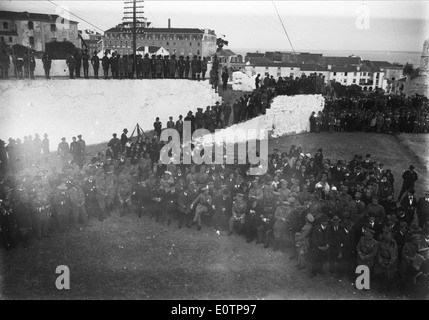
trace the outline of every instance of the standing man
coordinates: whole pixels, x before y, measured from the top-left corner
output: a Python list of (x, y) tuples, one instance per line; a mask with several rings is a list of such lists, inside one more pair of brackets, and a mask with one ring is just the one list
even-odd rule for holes
[(73, 181), (67, 183), (68, 191), (68, 195), (70, 200), (72, 211), (71, 222), (73, 226), (76, 226), (79, 218), (84, 225), (88, 226), (88, 218), (85, 206), (85, 195), (77, 180), (73, 178)]
[[(414, 219), (414, 214), (418, 205), (416, 197), (414, 195), (415, 191), (413, 189), (409, 189), (406, 196), (403, 197), (400, 203), (401, 204), (401, 208), (405, 211), (405, 219), (408, 225), (409, 226), (410, 226)], [(420, 218), (419, 221), (420, 223)]]
[(227, 85), (229, 77), (228, 71), (226, 66), (223, 71), (221, 76), (223, 84), (223, 91), (226, 91), (227, 89)]
[(34, 79), (34, 73), (36, 65), (36, 60), (35, 62), (34, 53), (32, 52), (30, 52), (29, 62), (30, 66), (30, 75), (31, 79)]
[(119, 139), (117, 138), (117, 134), (115, 133), (112, 134), (113, 138), (109, 141), (108, 146), (108, 147), (112, 147), (113, 153), (113, 158), (117, 159), (120, 151), (121, 151), (121, 143)]
[(176, 121), (175, 128), (179, 133), (181, 141), (183, 140), (183, 122), (182, 117), (183, 119), (182, 115), (179, 115), (179, 120)]
[(259, 73), (255, 79), (255, 86), (257, 90), (260, 86), (261, 78), (260, 80), (260, 75)]
[(120, 142), (121, 140), (121, 146), (123, 152), (125, 150), (125, 146), (126, 144), (129, 140), (127, 136), (128, 131), (125, 127), (125, 129), (123, 129), (123, 134), (122, 132), (121, 137)]
[(108, 73), (110, 62), (110, 61), (107, 55), (107, 52), (105, 52), (104, 57), (102, 59), (102, 66), (104, 74), (104, 79), (108, 79)]
[(81, 59), (81, 56), (79, 50), (80, 49), (76, 49), (74, 54), (75, 62), (75, 70), (76, 78), (80, 78)]
[(73, 162), (77, 165), (78, 165), (80, 169), (83, 167), (82, 159), (81, 154), (81, 147), (79, 143), (79, 142), (76, 141), (76, 137), (73, 137), (72, 140), (73, 140), (71, 144), (70, 145), (70, 153), (72, 154), (73, 158)]
[(43, 153), (45, 156), (46, 157), (48, 156), (50, 152), (49, 145), (49, 141), (47, 133), (44, 134), (44, 139), (42, 141), (42, 149)]
[(398, 197), (398, 201), (401, 201), (402, 196), (406, 191), (410, 189), (414, 189), (415, 182), (418, 180), (418, 176), (416, 172), (414, 170), (415, 167), (412, 165), (410, 165), (408, 170), (404, 171), (403, 175), (402, 176), (403, 180), (403, 184), (400, 192)]
[(75, 61), (74, 57), (69, 53), (67, 56), (66, 61), (67, 67), (68, 65), (69, 73), (69, 77), (70, 79), (74, 79)]
[(67, 157), (70, 151), (69, 145), (66, 141), (66, 138), (64, 137), (60, 140), (63, 141), (59, 143), (57, 151), (58, 157), (60, 155), (62, 168), (63, 170), (67, 162)]
[(82, 163), (84, 162), (85, 158), (86, 146), (86, 142), (82, 139), (82, 135), (79, 135), (77, 136), (79, 140), (78, 141), (79, 145), (80, 143), (81, 153), (81, 157)]
[(95, 78), (98, 79), (98, 75), (99, 65), (100, 60), (98, 56), (97, 55), (97, 51), (95, 50), (91, 59), (91, 63), (93, 67), (94, 73)]
[(82, 56), (82, 62), (84, 74), (85, 79), (88, 79), (89, 77), (89, 58), (88, 50), (86, 48)]
[(328, 222), (328, 218), (323, 214), (320, 219), (320, 225), (315, 228), (312, 235), (312, 249), (313, 253), (312, 268), (310, 278), (312, 278), (317, 275), (317, 273), (323, 274), (323, 267), (324, 263), (328, 261), (329, 239), (329, 233), (327, 228)]
[(425, 196), (420, 198), (417, 205), (417, 214), (419, 223), (419, 227), (423, 229), (424, 227), (428, 228), (429, 224), (429, 190), (425, 190)]
[(43, 67), (45, 72), (45, 75), (46, 79), (50, 79), (50, 72), (52, 60), (50, 56), (47, 52), (45, 52), (42, 58)]

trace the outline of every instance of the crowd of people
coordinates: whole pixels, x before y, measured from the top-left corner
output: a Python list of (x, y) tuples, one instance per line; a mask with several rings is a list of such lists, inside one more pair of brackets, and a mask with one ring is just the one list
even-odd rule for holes
[(420, 96), (405, 97), (403, 96), (375, 96), (377, 97), (344, 98), (346, 97), (326, 101), (324, 109), (316, 114), (314, 111), (310, 117), (310, 132), (328, 131), (349, 132), (357, 131), (362, 132), (372, 132), (389, 134), (412, 133), (429, 133), (429, 107), (428, 100)]
[[(180, 115), (176, 121), (171, 116), (165, 127), (158, 117), (154, 123), (153, 135), (138, 131), (136, 137), (130, 137), (126, 128), (119, 138), (115, 132), (107, 145), (107, 150), (89, 158), (81, 134), (70, 144), (63, 138), (56, 151), (61, 160), (61, 171), (40, 169), (35, 176), (28, 171), (48, 159), (50, 153), (48, 134), (42, 140), (39, 135), (24, 137), (24, 142), (10, 138), (7, 146), (0, 140), (0, 230), (2, 245), (8, 250), (22, 242), (25, 246), (35, 235), (38, 239), (76, 228), (89, 227), (98, 220), (103, 221), (116, 213), (121, 217), (134, 214), (143, 219), (149, 219), (185, 230), (192, 228), (212, 228), (230, 237), (235, 233), (245, 238), (247, 242), (285, 252), (295, 261), (298, 269), (307, 271), (312, 278), (328, 270), (331, 275), (355, 283), (357, 265), (366, 265), (370, 270), (372, 287), (387, 295), (398, 293), (424, 299), (429, 283), (429, 190), (417, 196), (414, 183), (419, 178), (413, 165), (403, 172), (401, 190), (394, 190), (395, 177), (391, 171), (369, 155), (356, 155), (351, 159), (334, 161), (325, 157), (321, 148), (309, 150), (293, 145), (282, 150), (276, 149), (269, 155), (267, 173), (261, 176), (249, 176), (249, 164), (203, 164), (199, 165), (167, 164), (160, 162), (160, 152), (165, 143), (159, 140), (163, 128), (173, 128), (182, 134), (184, 121), (190, 121), (192, 130), (203, 128), (213, 131), (265, 113), (275, 95), (279, 94), (278, 83), (268, 77), (257, 84), (257, 89), (235, 101), (232, 107), (225, 103), (198, 109), (194, 116), (190, 110), (185, 118)], [(427, 105), (418, 98), (390, 97), (327, 100), (324, 111), (309, 118), (311, 131), (318, 132), (322, 130), (392, 132), (413, 132), (421, 126), (415, 121), (423, 114), (427, 116)], [(314, 77), (303, 81), (305, 90), (313, 90), (311, 83), (319, 83)], [(399, 114), (397, 125), (391, 125), (385, 117), (395, 118), (397, 110)], [(294, 83), (290, 82), (286, 90), (297, 90)], [(375, 129), (372, 123), (373, 113), (377, 114)], [(380, 113), (384, 118), (383, 125), (379, 125)], [(340, 117), (338, 130), (336, 117)], [(334, 113), (334, 126), (331, 118)]]
[[(136, 140), (129, 138), (125, 129), (120, 139), (115, 134), (108, 144), (108, 149), (91, 158), (86, 158), (82, 148), (69, 160), (65, 140), (58, 145), (57, 154), (65, 159), (62, 172), (40, 171), (33, 177), (24, 169), (14, 174), (0, 176), (1, 220), (2, 245), (9, 249), (20, 241), (29, 241), (28, 236), (34, 231), (38, 238), (47, 237), (53, 232), (66, 232), (67, 228), (79, 227), (79, 223), (89, 227), (94, 219), (105, 220), (115, 211), (121, 216), (135, 214), (139, 217), (147, 216), (161, 223), (200, 230), (206, 224), (227, 235), (237, 233), (244, 236), (247, 241), (290, 252), (299, 269), (307, 269), (311, 278), (323, 272), (325, 263), (329, 265), (329, 272), (338, 277), (344, 277), (354, 282), (356, 265), (368, 265), (378, 289), (387, 294), (397, 289), (404, 294), (416, 293), (421, 295), (428, 283), (429, 217), (429, 191), (417, 198), (413, 186), (418, 177), (412, 165), (404, 172), (402, 190), (394, 190), (394, 177), (391, 171), (372, 159), (370, 153), (364, 157), (357, 155), (347, 163), (343, 160), (333, 161), (325, 158), (322, 149), (308, 150), (292, 145), (289, 150), (272, 150), (266, 175), (253, 177), (248, 174), (249, 165), (214, 165), (210, 164), (188, 165), (163, 164), (159, 160), (159, 152), (165, 142), (161, 142), (156, 131), (152, 138), (139, 135)], [(41, 153), (37, 147), (38, 156), (28, 156), (30, 167)], [(399, 284), (397, 288), (392, 288), (392, 284)]]

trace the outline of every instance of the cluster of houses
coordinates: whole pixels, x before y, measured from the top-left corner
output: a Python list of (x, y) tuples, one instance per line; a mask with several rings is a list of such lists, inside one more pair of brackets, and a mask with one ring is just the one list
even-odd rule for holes
[[(250, 76), (259, 74), (273, 76), (276, 80), (280, 77), (300, 77), (304, 74), (308, 76), (314, 74), (323, 76), (326, 84), (334, 81), (346, 86), (357, 85), (364, 91), (370, 91), (381, 89), (388, 93), (411, 95), (417, 93), (428, 96), (429, 56), (429, 40), (424, 42), (420, 67), (410, 75), (403, 75), (403, 66), (384, 61), (369, 61), (356, 56), (343, 57), (304, 52), (283, 52), (247, 53), (244, 58), (229, 49), (218, 50), (217, 43), (217, 37), (214, 30), (194, 28), (172, 28), (170, 18), (167, 28), (152, 28), (147, 20), (141, 20), (136, 29), (136, 42), (137, 54), (174, 55), (192, 56), (196, 55), (208, 58), (209, 62), (215, 53), (219, 59), (221, 67), (226, 67), (230, 70), (240, 70)], [(78, 30), (78, 21), (67, 21), (67, 28), (63, 27), (64, 21), (57, 15), (23, 12), (0, 11), (0, 45), (6, 44), (11, 46), (18, 43), (32, 48), (37, 51), (44, 51), (46, 43), (53, 41), (70, 41), (78, 48), (86, 48), (91, 52), (117, 52), (122, 55), (133, 53), (133, 30), (128, 23), (120, 24), (105, 31), (103, 35), (97, 32), (86, 30)]]

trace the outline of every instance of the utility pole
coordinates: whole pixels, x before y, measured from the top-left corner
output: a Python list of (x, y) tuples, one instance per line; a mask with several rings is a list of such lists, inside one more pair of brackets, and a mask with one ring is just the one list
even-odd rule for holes
[(131, 0), (127, 1), (124, 1), (124, 11), (123, 24), (125, 28), (132, 29), (133, 43), (133, 68), (136, 73), (136, 62), (137, 40), (137, 28), (146, 28), (150, 24), (144, 16), (143, 6), (144, 0)]
[(133, 0), (133, 68), (136, 75), (137, 77), (136, 60), (136, 0)]

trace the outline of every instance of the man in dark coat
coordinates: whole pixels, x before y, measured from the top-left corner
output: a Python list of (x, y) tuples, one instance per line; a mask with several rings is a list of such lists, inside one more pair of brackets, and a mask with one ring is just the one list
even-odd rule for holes
[(66, 61), (67, 67), (68, 65), (69, 73), (69, 77), (70, 79), (74, 79), (75, 61), (74, 57), (70, 54), (68, 54)]
[(412, 165), (410, 165), (409, 169), (405, 171), (404, 172), (402, 176), (403, 180), (403, 184), (400, 192), (398, 197), (398, 201), (401, 201), (402, 196), (406, 191), (410, 189), (414, 189), (415, 183), (418, 179), (418, 175), (417, 174), (414, 170), (415, 167)]
[(328, 261), (329, 245), (329, 232), (327, 228), (328, 223), (328, 219), (324, 214), (320, 219), (320, 225), (316, 227), (313, 231), (312, 238), (312, 267), (310, 277), (312, 278), (317, 275), (317, 273), (323, 274), (323, 267), (324, 263)]
[(100, 60), (98, 56), (97, 55), (97, 51), (94, 51), (94, 54), (92, 58), (91, 59), (91, 63), (93, 67), (94, 73), (95, 78), (98, 79), (98, 75), (99, 65)]
[(428, 228), (429, 224), (429, 190), (425, 190), (425, 196), (421, 197), (418, 201), (417, 206), (417, 214), (420, 228), (424, 228), (424, 227)]
[(224, 92), (225, 91), (227, 90), (227, 84), (229, 77), (228, 71), (226, 67), (225, 67), (223, 71), (221, 76), (223, 85), (222, 87)]
[(82, 62), (84, 74), (85, 79), (88, 79), (89, 77), (88, 72), (89, 74), (89, 58), (88, 51), (89, 50), (85, 49), (83, 54), (82, 57)]
[(75, 62), (75, 70), (76, 78), (80, 78), (81, 59), (81, 57), (80, 53), (78, 49), (76, 49), (74, 54)]
[(123, 152), (125, 150), (125, 146), (126, 144), (129, 140), (127, 136), (128, 130), (125, 128), (123, 131), (122, 135), (121, 136), (121, 146)]
[(417, 199), (414, 195), (415, 191), (412, 189), (408, 189), (408, 190), (407, 194), (403, 197), (400, 203), (401, 204), (401, 208), (405, 211), (406, 219), (409, 226), (410, 226), (413, 221), (415, 212), (418, 206)]
[(108, 73), (110, 64), (110, 60), (107, 55), (107, 52), (105, 52), (104, 57), (102, 59), (102, 66), (104, 74), (104, 79), (108, 79)]
[(52, 60), (50, 56), (47, 52), (45, 52), (42, 58), (43, 67), (45, 72), (45, 75), (46, 79), (50, 79), (50, 72)]
[(81, 150), (81, 146), (79, 142), (77, 142), (76, 137), (73, 137), (72, 140), (73, 140), (71, 144), (70, 145), (70, 153), (72, 154), (74, 163), (80, 167), (78, 168), (82, 168), (83, 167), (82, 154)]

